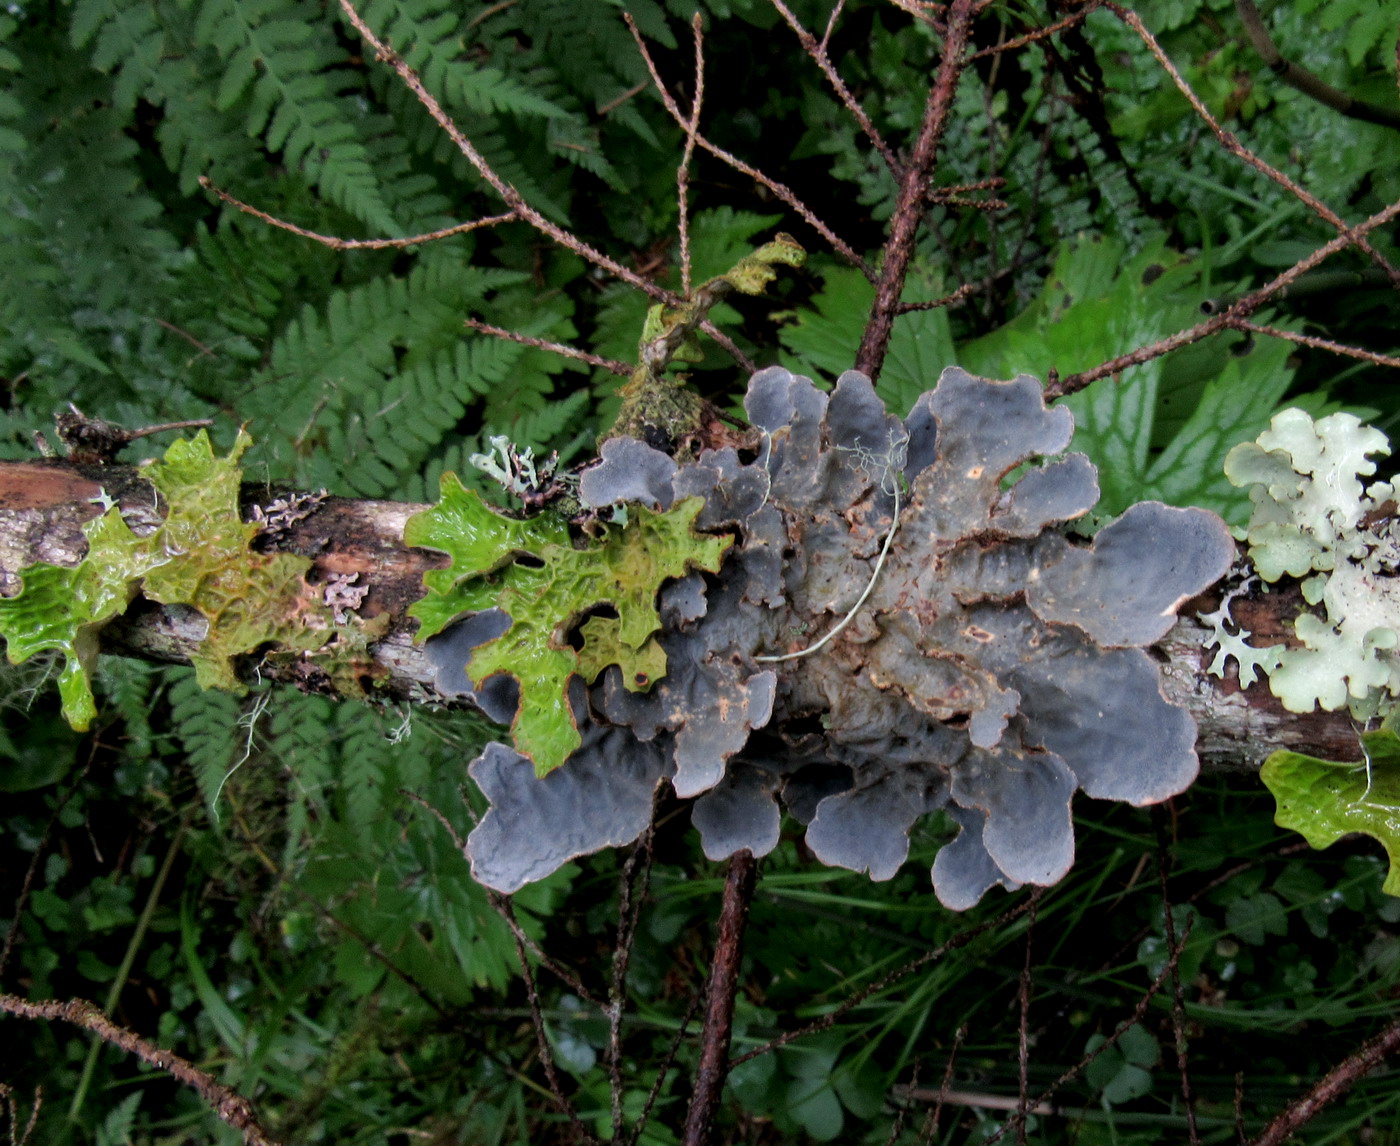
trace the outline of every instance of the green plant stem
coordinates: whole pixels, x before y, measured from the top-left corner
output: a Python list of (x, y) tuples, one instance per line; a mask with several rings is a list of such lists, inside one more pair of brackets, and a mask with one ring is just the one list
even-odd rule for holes
[[(190, 813), (187, 809), (168, 848), (132, 934), (102, 1009), (109, 1016), (114, 1014), (138, 952), (146, 934), (189, 823)], [(68, 1114), (69, 1122), (76, 1122), (83, 1106), (104, 1040), (99, 1035), (93, 1034), (80, 1080), (74, 1093)]]

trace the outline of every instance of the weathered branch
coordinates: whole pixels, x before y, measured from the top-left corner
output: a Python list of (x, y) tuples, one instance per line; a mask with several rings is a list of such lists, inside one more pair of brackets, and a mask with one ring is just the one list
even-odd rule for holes
[[(387, 631), (371, 650), (380, 674), (373, 689), (388, 700), (447, 704), (432, 687), (434, 669), (413, 637), (417, 622), (407, 617), (406, 608), (422, 594), (423, 573), (447, 565), (446, 556), (403, 544), (404, 521), (424, 505), (328, 497), (307, 516), (262, 539), (268, 550), (301, 554), (313, 560), (308, 578), (316, 583), (337, 575), (359, 575), (356, 583), (369, 589), (357, 613), (366, 620), (388, 615)], [(1209, 629), (1196, 620), (1189, 604), (1175, 628), (1157, 646), (1167, 698), (1191, 711), (1199, 728), (1198, 751), (1204, 766), (1216, 770), (1255, 771), (1272, 749), (1288, 748), (1334, 759), (1360, 759), (1359, 744), (1347, 713), (1290, 714), (1262, 683), (1241, 691), (1232, 674), (1222, 681), (1207, 674), (1203, 643)], [(18, 570), (36, 562), (77, 565), (87, 548), (81, 525), (101, 512), (91, 500), (106, 494), (127, 508), (152, 506), (152, 491), (134, 467), (86, 465), (59, 460), (0, 463), (0, 595), (19, 591)], [(205, 635), (203, 618), (181, 606), (164, 607), (138, 599), (124, 616), (102, 630), (103, 651), (157, 661), (187, 662)], [(1296, 589), (1234, 603), (1235, 618), (1266, 644), (1293, 640), (1287, 621), (1304, 607)], [(261, 676), (315, 689), (319, 682), (305, 664), (262, 665)], [(243, 490), (245, 516), (285, 492), (250, 483)], [(249, 661), (247, 672), (250, 681), (258, 667)], [(1201, 611), (1216, 603), (1201, 599)]]

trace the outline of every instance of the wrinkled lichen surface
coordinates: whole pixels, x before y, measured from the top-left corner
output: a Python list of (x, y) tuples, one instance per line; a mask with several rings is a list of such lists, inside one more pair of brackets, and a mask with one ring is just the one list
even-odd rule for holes
[(1257, 574), (1268, 583), (1289, 576), (1302, 579), (1303, 597), (1326, 615), (1303, 613), (1294, 622), (1299, 647), (1249, 645), (1250, 632), (1232, 625), (1226, 600), (1218, 611), (1202, 618), (1215, 626), (1211, 643), (1219, 649), (1210, 669), (1222, 676), (1229, 657), (1238, 661), (1241, 684), (1251, 684), (1257, 671), (1267, 675), (1271, 690), (1291, 712), (1349, 708), (1358, 720), (1391, 711), (1400, 690), (1400, 537), (1396, 535), (1390, 482), (1362, 483), (1377, 470), (1369, 455), (1390, 453), (1387, 437), (1348, 413), (1335, 413), (1316, 421), (1302, 409), (1280, 411), (1256, 442), (1237, 445), (1226, 458), (1226, 474), (1235, 485), (1249, 489), (1254, 508), (1244, 539)]
[[(962, 829), (932, 866), (936, 894), (950, 908), (970, 907), (993, 885), (1052, 884), (1074, 861), (1071, 800), (1076, 791), (1142, 806), (1185, 789), (1197, 773), (1193, 721), (1163, 697), (1156, 665), (1144, 649), (1172, 627), (1177, 606), (1225, 575), (1234, 552), (1228, 531), (1214, 515), (1144, 502), (1082, 544), (1064, 529), (1098, 500), (1095, 468), (1079, 454), (1039, 464), (1066, 449), (1074, 427), (1068, 410), (1046, 408), (1036, 380), (987, 381), (951, 367), (904, 421), (887, 413), (864, 375), (847, 372), (828, 396), (806, 379), (775, 367), (753, 376), (745, 404), (762, 446), (753, 459), (722, 449), (683, 467), (634, 439), (611, 440), (581, 489), (593, 505), (636, 500), (663, 511), (683, 498), (704, 498), (695, 527), (736, 537), (717, 574), (691, 573), (666, 585), (658, 598), (667, 675), (645, 692), (633, 691), (617, 667), (606, 668), (590, 690), (577, 680), (569, 699), (582, 744), (557, 771), (538, 781), (530, 761), (504, 745), (492, 745), (470, 768), (492, 805), (467, 845), (476, 878), (504, 892), (540, 878), (575, 856), (634, 839), (646, 825), (659, 783), (695, 800), (692, 818), (710, 858), (773, 849), (783, 808), (806, 826), (806, 841), (820, 860), (889, 879), (907, 856), (909, 830), (920, 817), (943, 808)], [(432, 641), (445, 693), (470, 691), (463, 660), (500, 628), (499, 617), (483, 616)], [(515, 700), (497, 677), (484, 706), (506, 718)]]

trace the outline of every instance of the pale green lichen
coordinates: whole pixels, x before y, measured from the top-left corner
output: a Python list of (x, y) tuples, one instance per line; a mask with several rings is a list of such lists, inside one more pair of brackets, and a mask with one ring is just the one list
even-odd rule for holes
[(1247, 631), (1229, 632), (1228, 604), (1207, 619), (1215, 624), (1211, 643), (1219, 648), (1210, 670), (1222, 676), (1227, 658), (1234, 655), (1240, 666), (1242, 684), (1252, 682), (1255, 668), (1267, 674), (1271, 691), (1293, 712), (1349, 707), (1355, 717), (1366, 718), (1391, 709), (1400, 693), (1400, 637), (1400, 542), (1392, 532), (1392, 516), (1383, 510), (1394, 494), (1386, 482), (1362, 483), (1377, 470), (1369, 455), (1390, 453), (1385, 435), (1348, 414), (1336, 413), (1315, 421), (1301, 409), (1281, 411), (1255, 443), (1237, 445), (1226, 458), (1225, 472), (1234, 485), (1249, 488), (1254, 509), (1243, 538), (1258, 574), (1271, 583), (1286, 575), (1301, 579), (1305, 600), (1324, 607), (1326, 619), (1306, 612), (1294, 622), (1301, 648), (1249, 646)]
[[(636, 506), (624, 526), (609, 526), (601, 541), (575, 549), (564, 521), (551, 513), (523, 520), (502, 517), (450, 473), (443, 475), (439, 504), (408, 519), (404, 535), (406, 543), (442, 550), (453, 558), (450, 568), (425, 573), (426, 596), (409, 609), (420, 620), (419, 641), (435, 635), (465, 613), (498, 607), (512, 619), (508, 631), (474, 649), (465, 670), (475, 686), (502, 672), (520, 681), (520, 702), (513, 729), (515, 748), (533, 761), (539, 776), (558, 768), (582, 742), (567, 693), (574, 674), (592, 682), (606, 665), (619, 665), (627, 688), (641, 691), (665, 674), (666, 656), (654, 636), (661, 626), (655, 597), (663, 582), (697, 568), (716, 573), (732, 538), (698, 534), (692, 526), (704, 503), (699, 497), (682, 500), (663, 513)], [(586, 616), (602, 606), (616, 614)], [(582, 646), (570, 644), (576, 630)]]

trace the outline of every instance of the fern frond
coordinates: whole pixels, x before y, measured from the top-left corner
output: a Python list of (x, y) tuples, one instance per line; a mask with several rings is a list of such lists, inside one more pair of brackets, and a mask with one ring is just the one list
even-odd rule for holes
[[(375, 457), (362, 427), (380, 421), (376, 414), (389, 405), (408, 414), (440, 375), (446, 385), (458, 385), (456, 359), (449, 352), (463, 340), (462, 316), (486, 295), (527, 279), (521, 272), (471, 267), (451, 257), (425, 256), (408, 278), (379, 278), (332, 295), (322, 311), (307, 306), (275, 341), (268, 365), (239, 404), (240, 412), (254, 423), (262, 458), (272, 463), (277, 478), (339, 487), (338, 469), (351, 460), (338, 452), (347, 449), (356, 460)], [(384, 492), (394, 487), (388, 467), (365, 460), (351, 488)], [(432, 425), (443, 426), (451, 411), (429, 400)], [(421, 362), (428, 373), (405, 384), (395, 382), (401, 372), (412, 372)], [(313, 456), (334, 437), (338, 448), (313, 460)], [(395, 384), (409, 387), (385, 399)], [(393, 463), (403, 458), (391, 447)], [(388, 442), (398, 440), (390, 430)]]
[(301, 168), (326, 197), (379, 233), (392, 234), (397, 226), (385, 200), (367, 148), (357, 135), (354, 124), (359, 112), (338, 97), (331, 70), (347, 62), (328, 25), (311, 6), (279, 0), (205, 0), (194, 28), (197, 42), (214, 47), (224, 64), (216, 101), (217, 108), (245, 107), (249, 134), (263, 137), (269, 150), (280, 151), (288, 168)]
[(370, 26), (379, 29), (449, 113), (467, 112), (484, 117), (507, 115), (525, 118), (567, 118), (570, 112), (540, 91), (538, 86), (489, 63), (466, 57), (462, 46), (467, 33), (464, 8), (447, 0), (375, 0), (361, 10)]
[(72, 9), (70, 40), (74, 47), (82, 48), (92, 44), (92, 66), (101, 72), (114, 74), (113, 98), (119, 109), (127, 111), (158, 82), (166, 52), (164, 29), (159, 19), (158, 7), (144, 0), (77, 0)]
[[(7, 125), (21, 119), (22, 106), (12, 93), (0, 85), (0, 154), (18, 155), (26, 146), (24, 135)], [(0, 16), (0, 72), (8, 73), (19, 72), (21, 65), (19, 56), (4, 44), (15, 32), (17, 24), (12, 16)]]
[(221, 786), (243, 750), (246, 741), (239, 736), (238, 720), (241, 713), (240, 701), (227, 692), (203, 689), (199, 686), (192, 669), (180, 672), (169, 690), (172, 730), (184, 753), (206, 805), (212, 809)]

